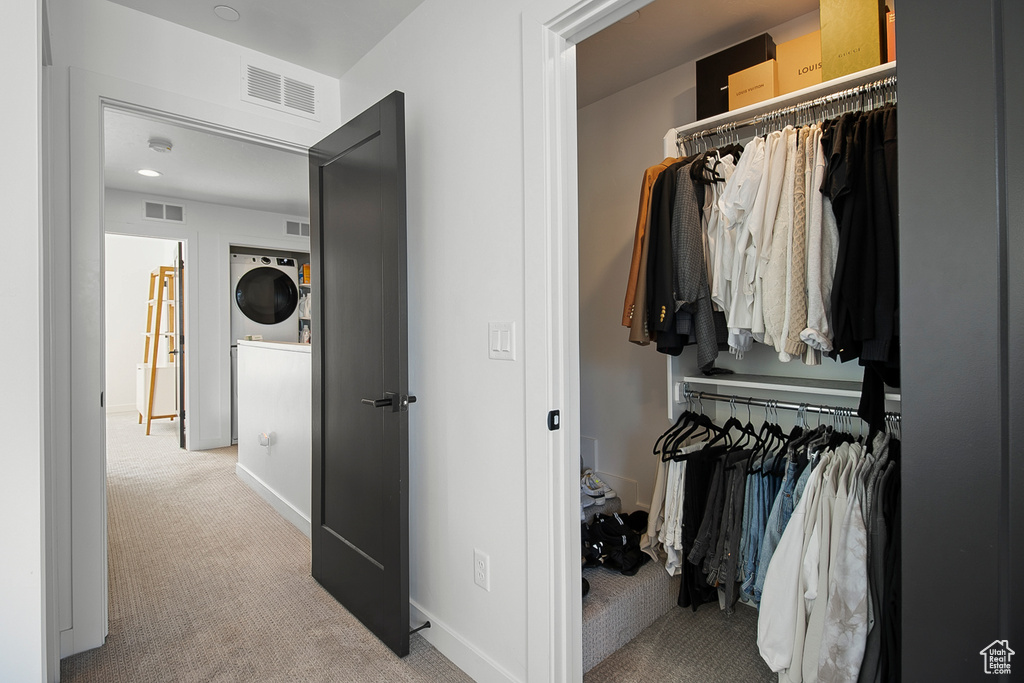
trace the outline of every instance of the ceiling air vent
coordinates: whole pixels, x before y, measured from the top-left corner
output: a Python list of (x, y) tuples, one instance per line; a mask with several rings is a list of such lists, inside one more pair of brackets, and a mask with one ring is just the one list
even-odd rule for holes
[(143, 214), (146, 219), (181, 223), (185, 223), (184, 206), (145, 201)]
[(310, 228), (309, 224), (295, 221), (286, 221), (285, 229), (286, 235), (293, 236), (308, 237), (310, 234)]
[(315, 94), (315, 86), (289, 78), (284, 78), (284, 102), (285, 106), (303, 111), (311, 115), (315, 114), (315, 107), (316, 103)]
[(247, 76), (247, 93), (251, 97), (274, 103), (280, 104), (282, 99), (282, 76), (253, 66), (249, 64)]
[(319, 120), (317, 109), (318, 100), (315, 85), (307, 83), (271, 70), (242, 62), (242, 100), (311, 119)]

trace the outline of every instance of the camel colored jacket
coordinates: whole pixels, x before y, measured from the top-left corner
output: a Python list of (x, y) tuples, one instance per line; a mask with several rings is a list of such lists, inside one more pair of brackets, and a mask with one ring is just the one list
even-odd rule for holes
[(622, 323), (623, 327), (630, 327), (635, 308), (636, 296), (644, 239), (647, 225), (651, 191), (655, 181), (662, 172), (678, 159), (666, 158), (663, 162), (647, 169), (644, 174), (641, 188), (637, 222), (634, 241), (631, 266), (624, 304)]

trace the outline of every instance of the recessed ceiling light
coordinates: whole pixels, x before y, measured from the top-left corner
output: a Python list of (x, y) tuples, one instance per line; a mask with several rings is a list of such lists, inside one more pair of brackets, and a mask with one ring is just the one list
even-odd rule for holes
[(171, 151), (173, 146), (170, 141), (162, 138), (153, 138), (148, 141), (148, 145), (151, 150), (162, 153), (167, 153)]
[(136, 172), (140, 175), (148, 177), (158, 177), (162, 175), (160, 172), (154, 170), (148, 169), (141, 169)]
[(619, 23), (626, 24), (630, 24), (635, 22), (639, 20), (640, 16), (639, 10), (634, 12), (621, 19)]
[(240, 17), (239, 13), (232, 7), (225, 5), (219, 5), (214, 7), (215, 14), (220, 18), (226, 21), (232, 22), (237, 21)]

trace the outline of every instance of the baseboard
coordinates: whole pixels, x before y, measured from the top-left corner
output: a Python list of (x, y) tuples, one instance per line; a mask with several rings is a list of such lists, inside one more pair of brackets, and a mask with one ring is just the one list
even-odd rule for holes
[(209, 450), (229, 447), (233, 445), (229, 439), (226, 443), (223, 439), (217, 438), (207, 438), (205, 439), (197, 439), (193, 442), (189, 442), (189, 451), (196, 451)]
[(628, 512), (637, 509), (650, 510), (650, 501), (639, 501), (639, 484), (634, 480), (601, 471), (596, 472), (599, 479), (612, 488), (622, 501), (624, 510)]
[(518, 679), (485, 654), (481, 652), (442, 622), (418, 605), (414, 600), (410, 600), (412, 627), (416, 627), (428, 620), (432, 626), (419, 632), (426, 640), (464, 672), (478, 683), (521, 683)]
[(135, 403), (130, 403), (132, 404), (107, 405), (105, 409), (107, 414), (114, 413), (138, 413)]
[(60, 631), (60, 658), (64, 658), (72, 655), (77, 654), (74, 648), (74, 630), (72, 628)]
[(236, 463), (236, 475), (275, 509), (281, 515), (305, 534), (307, 538), (311, 538), (311, 520), (253, 473), (240, 463)]

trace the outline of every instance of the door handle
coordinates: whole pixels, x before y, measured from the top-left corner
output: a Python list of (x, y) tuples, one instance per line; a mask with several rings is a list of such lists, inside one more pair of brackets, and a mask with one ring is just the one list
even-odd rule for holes
[(393, 412), (407, 412), (409, 403), (415, 403), (417, 400), (415, 396), (408, 396), (400, 397), (396, 394), (392, 392), (385, 392), (385, 397), (378, 399), (361, 398), (361, 403), (368, 406), (376, 408), (391, 407)]
[(361, 401), (362, 404), (377, 408), (387, 407), (392, 405), (392, 397), (385, 397), (387, 398), (375, 399), (362, 398)]

